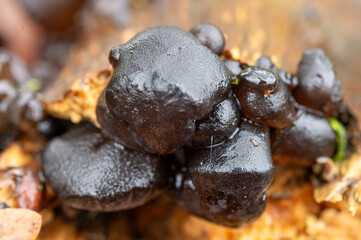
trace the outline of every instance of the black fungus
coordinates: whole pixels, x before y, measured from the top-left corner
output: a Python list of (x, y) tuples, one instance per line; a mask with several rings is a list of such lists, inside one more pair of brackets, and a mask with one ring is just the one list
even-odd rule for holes
[(261, 67), (271, 70), (278, 75), (278, 76), (290, 89), (294, 89), (298, 84), (298, 80), (296, 76), (293, 76), (289, 73), (283, 70), (277, 68), (269, 57), (265, 56), (261, 56), (257, 61), (255, 65)]
[(275, 64), (272, 61), (268, 56), (263, 56), (261, 57), (257, 60), (255, 65), (261, 67), (271, 70), (275, 70), (276, 68)]
[(47, 182), (61, 200), (66, 204), (73, 207), (93, 211), (112, 211), (133, 208), (142, 205), (159, 194), (166, 184), (168, 179), (164, 161), (160, 160), (158, 156), (154, 156), (125, 149), (122, 145), (104, 137), (100, 130), (89, 124), (75, 128), (50, 142), (44, 152), (42, 161), (43, 169)]
[(216, 26), (212, 24), (208, 23), (204, 23), (196, 26), (189, 31), (199, 40), (199, 41), (210, 49), (216, 54), (219, 56), (221, 56), (223, 52), (225, 44), (225, 39), (223, 34), (221, 30)]
[(294, 165), (309, 166), (315, 163), (315, 160), (319, 157), (323, 156), (327, 157), (331, 157), (335, 154), (336, 148), (336, 134), (328, 122), (327, 118), (308, 112), (307, 109), (301, 109), (298, 117), (290, 127), (276, 131), (272, 135), (272, 152), (274, 160), (281, 163)]
[(336, 116), (343, 100), (343, 91), (339, 80), (335, 74), (332, 64), (322, 49), (309, 49), (304, 52), (303, 56), (298, 68), (298, 85), (294, 92), (294, 95), (297, 102), (308, 107), (324, 112), (327, 116)]
[(130, 129), (128, 124), (119, 117), (115, 116), (108, 108), (105, 102), (105, 91), (102, 91), (99, 97), (96, 108), (96, 113), (97, 119), (105, 135), (110, 138), (133, 150), (140, 151), (145, 151), (142, 149), (148, 149), (143, 145), (141, 148), (135, 140), (135, 132)]
[(235, 92), (241, 104), (243, 114), (248, 118), (256, 122), (275, 128), (284, 128), (290, 125), (295, 120), (296, 112), (290, 100), (290, 93), (285, 84), (281, 80), (280, 82), (277, 75), (271, 71), (260, 67), (249, 67), (239, 75), (240, 80), (239, 84), (235, 86)]
[(36, 123), (36, 130), (47, 138), (50, 139), (57, 136), (64, 134), (70, 127), (74, 125), (71, 121), (63, 119), (56, 118), (51, 116), (47, 116), (42, 120), (40, 122)]
[(236, 99), (234, 96), (230, 96), (229, 98), (217, 105), (217, 107), (205, 118), (195, 123), (197, 126), (195, 134), (188, 144), (193, 147), (201, 147), (212, 146), (220, 143), (228, 139), (235, 131), (238, 127), (240, 120), (241, 113)]
[(231, 227), (237, 227), (244, 223), (254, 220), (262, 214), (266, 205), (265, 191), (270, 184), (273, 178), (274, 170), (270, 147), (269, 131), (268, 127), (256, 124), (246, 119), (242, 119), (239, 130), (235, 136), (220, 146), (195, 150), (189, 150), (186, 154), (188, 165), (185, 171), (176, 171), (173, 182), (173, 194), (177, 203), (188, 211), (192, 213), (215, 223)]
[(141, 147), (144, 143), (151, 152), (163, 154), (175, 152), (193, 136), (195, 131), (195, 120), (200, 120), (209, 114), (215, 106), (227, 98), (231, 87), (231, 76), (219, 57), (202, 44), (189, 32), (173, 26), (160, 26), (143, 30), (128, 42), (112, 49), (109, 58), (114, 68), (114, 72), (106, 89), (105, 96), (107, 106), (112, 113), (126, 122), (139, 138), (135, 139)]
[[(161, 26), (150, 28), (138, 34), (128, 42), (112, 49), (108, 57), (114, 71), (109, 83), (98, 99), (96, 114), (101, 130), (89, 124), (77, 126), (49, 142), (43, 154), (43, 171), (48, 183), (61, 200), (72, 207), (94, 211), (112, 211), (128, 209), (142, 205), (157, 195), (170, 183), (169, 190), (177, 204), (189, 212), (212, 222), (229, 227), (236, 227), (254, 220), (264, 212), (266, 205), (266, 191), (274, 176), (273, 158), (281, 163), (309, 166), (320, 156), (332, 157), (336, 150), (336, 135), (324, 114), (341, 116), (343, 122), (352, 122), (352, 117), (345, 106), (338, 111), (343, 95), (331, 64), (321, 50), (306, 50), (297, 77), (277, 68), (268, 57), (261, 57), (253, 67), (238, 61), (228, 59), (223, 62), (219, 57), (224, 50), (224, 36), (218, 28), (211, 24), (199, 24), (189, 32), (170, 26)], [(290, 90), (293, 90), (298, 103), (292, 97)], [(272, 142), (269, 138), (272, 130)]]
[(228, 59), (224, 61), (224, 63), (231, 74), (235, 77), (239, 75), (244, 69), (248, 67), (248, 66), (238, 61), (230, 59)]

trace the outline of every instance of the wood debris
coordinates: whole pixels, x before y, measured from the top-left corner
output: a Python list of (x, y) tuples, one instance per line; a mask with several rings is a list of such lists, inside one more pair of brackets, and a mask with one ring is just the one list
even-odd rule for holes
[(90, 77), (76, 80), (65, 94), (63, 99), (53, 102), (44, 102), (45, 110), (53, 116), (65, 119), (70, 119), (74, 123), (78, 123), (83, 120), (87, 120), (92, 122), (97, 125), (98, 125), (95, 112), (97, 101), (100, 94), (107, 84), (109, 80), (112, 73), (112, 69), (108, 69), (95, 74)]
[(37, 239), (37, 237), (40, 231), (42, 223), (42, 217), (37, 213), (33, 211), (25, 209), (15, 209), (9, 208), (0, 210), (0, 239), (5, 240), (14, 240), (18, 239), (25, 240), (33, 240)]
[(343, 201), (347, 202), (348, 209), (354, 216), (357, 211), (358, 207), (361, 202), (361, 155), (359, 152), (355, 152), (349, 159), (343, 160), (340, 164), (336, 165), (337, 170), (335, 180), (323, 185), (314, 188), (314, 197), (317, 203), (328, 202), (335, 203)]

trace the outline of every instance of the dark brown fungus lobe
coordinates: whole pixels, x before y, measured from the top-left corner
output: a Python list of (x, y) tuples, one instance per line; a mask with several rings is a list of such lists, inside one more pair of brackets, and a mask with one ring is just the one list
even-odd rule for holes
[(263, 56), (261, 57), (257, 60), (255, 65), (260, 67), (265, 68), (269, 70), (275, 70), (276, 68), (276, 67), (272, 61), (268, 56)]
[(272, 71), (277, 74), (280, 79), (289, 87), (287, 88), (294, 89), (298, 84), (298, 80), (296, 76), (292, 76), (291, 74), (283, 70), (277, 68), (272, 61), (268, 56), (261, 56), (257, 61), (255, 65), (261, 67), (265, 68)]
[(201, 120), (196, 122), (197, 127), (194, 135), (188, 144), (189, 146), (197, 148), (200, 147), (212, 146), (220, 143), (228, 139), (235, 131), (237, 129), (240, 122), (241, 113), (236, 99), (233, 95), (216, 106), (216, 107), (207, 117)]
[(343, 91), (339, 80), (335, 74), (332, 64), (322, 49), (309, 49), (304, 52), (302, 59), (299, 65), (297, 74), (299, 83), (294, 92), (294, 95), (297, 102), (308, 107), (322, 112), (331, 117), (336, 116), (343, 101)]
[(99, 97), (96, 108), (96, 112), (97, 120), (101, 126), (101, 128), (106, 136), (114, 140), (128, 148), (133, 150), (140, 151), (144, 151), (143, 149), (147, 146), (140, 147), (134, 138), (135, 133), (130, 130), (128, 124), (119, 117), (115, 116), (108, 108), (105, 102), (105, 96), (103, 90)]
[(176, 151), (189, 141), (195, 132), (195, 121), (206, 117), (214, 108), (218, 104), (227, 98), (231, 88), (231, 76), (219, 57), (202, 44), (189, 32), (173, 26), (159, 26), (150, 28), (139, 33), (127, 43), (112, 49), (109, 58), (114, 68), (114, 72), (105, 91), (106, 104), (111, 112), (116, 116), (125, 121), (138, 137), (134, 140), (141, 146), (145, 144), (151, 153), (168, 154)]
[(199, 24), (194, 27), (190, 31), (200, 42), (210, 49), (216, 54), (219, 56), (221, 56), (223, 52), (225, 44), (225, 39), (223, 34), (221, 30), (216, 26), (212, 24), (208, 23), (202, 23), (204, 24)]
[[(173, 180), (173, 195), (177, 203), (186, 210), (196, 215), (215, 223), (230, 227), (237, 227), (244, 223), (252, 221), (259, 217), (264, 211), (266, 204), (266, 200), (265, 191), (271, 183), (274, 174), (274, 170), (270, 147), (269, 131), (268, 127), (256, 124), (246, 119), (242, 119), (239, 130), (235, 136), (221, 145), (211, 148), (207, 148), (195, 150), (189, 150), (186, 152), (187, 166), (182, 168), (175, 168)], [(257, 146), (252, 143), (252, 141), (257, 142)]]
[(142, 205), (159, 194), (166, 184), (167, 180), (167, 174), (165, 162), (158, 157), (134, 151), (128, 150), (118, 143), (104, 137), (100, 130), (89, 124), (88, 125), (78, 126), (70, 131), (59, 137), (52, 140), (48, 145), (43, 155), (43, 171), (46, 178), (47, 182), (61, 200), (66, 204), (75, 208), (93, 211), (113, 211), (133, 208)]
[(224, 63), (227, 68), (231, 74), (231, 75), (235, 77), (239, 75), (244, 69), (248, 67), (248, 66), (241, 62), (235, 60), (229, 59), (228, 59), (224, 61)]
[(260, 67), (249, 67), (239, 75), (240, 82), (235, 87), (235, 92), (241, 104), (243, 114), (248, 118), (255, 122), (263, 124), (272, 127), (281, 129), (290, 125), (294, 120), (296, 115), (296, 111), (294, 108), (290, 99), (291, 94), (284, 83), (280, 81), (277, 75), (271, 71)]
[(336, 134), (330, 125), (328, 119), (306, 111), (308, 109), (300, 109), (298, 117), (290, 127), (280, 130), (275, 131), (272, 135), (272, 152), (274, 160), (279, 163), (304, 166), (310, 166), (315, 163), (316, 159), (322, 156), (331, 157), (335, 154), (336, 148)]
[(36, 129), (37, 131), (48, 139), (50, 139), (63, 134), (72, 126), (75, 125), (69, 120), (61, 119), (50, 116), (48, 116), (36, 124)]

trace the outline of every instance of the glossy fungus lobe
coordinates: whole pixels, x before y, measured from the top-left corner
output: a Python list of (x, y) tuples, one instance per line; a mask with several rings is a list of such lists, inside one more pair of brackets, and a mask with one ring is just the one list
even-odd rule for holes
[(216, 26), (212, 24), (208, 23), (204, 23), (196, 26), (189, 31), (199, 40), (199, 41), (210, 49), (216, 54), (219, 56), (221, 56), (223, 52), (225, 44), (225, 39), (223, 34), (221, 30)]
[(265, 191), (273, 179), (274, 171), (270, 148), (269, 131), (268, 127), (262, 126), (254, 123), (246, 119), (242, 119), (239, 130), (235, 136), (218, 147), (195, 150), (188, 151), (186, 155), (188, 163), (187, 170), (183, 173), (178, 171), (174, 179), (174, 189), (175, 199), (177, 203), (188, 211), (211, 221), (219, 224), (231, 227), (236, 227), (244, 223), (252, 221), (258, 217), (263, 213), (266, 204)]
[(240, 62), (235, 60), (229, 59), (228, 59), (224, 61), (224, 63), (231, 74), (235, 77), (239, 75), (240, 74), (242, 70), (244, 70), (247, 66)]
[(277, 75), (271, 71), (260, 67), (249, 67), (240, 74), (240, 82), (235, 88), (235, 92), (241, 104), (243, 114), (248, 118), (256, 122), (275, 128), (284, 128), (290, 125), (295, 118), (296, 112), (290, 100), (290, 93), (285, 84), (281, 81), (279, 79)]
[(274, 160), (281, 163), (305, 166), (310, 166), (314, 164), (317, 157), (325, 156), (326, 157), (332, 157), (336, 150), (336, 135), (334, 131), (331, 127), (327, 119), (300, 109), (301, 112), (294, 124), (289, 127), (279, 131), (276, 131), (272, 136), (272, 152)]
[(309, 49), (304, 52), (302, 59), (299, 65), (297, 74), (299, 83), (297, 89), (296, 87), (294, 95), (298, 103), (323, 112), (329, 116), (336, 116), (343, 100), (343, 92), (339, 80), (335, 74), (332, 64), (322, 49)]
[(277, 68), (270, 58), (267, 56), (261, 56), (257, 61), (255, 65), (261, 67), (265, 68), (272, 71), (276, 74), (277, 74), (281, 81), (283, 81), (288, 87), (292, 89), (296, 87), (298, 83), (298, 80), (296, 76), (293, 76), (289, 73), (283, 70)]
[(53, 117), (49, 116), (48, 116), (36, 124), (36, 130), (48, 139), (64, 134), (70, 127), (74, 125), (70, 120), (66, 120)]
[(186, 143), (195, 133), (195, 121), (206, 117), (214, 107), (228, 97), (231, 86), (231, 76), (219, 57), (202, 44), (189, 32), (173, 26), (159, 26), (147, 29), (138, 34), (126, 44), (113, 48), (110, 54), (110, 60), (114, 68), (114, 73), (105, 91), (105, 98), (107, 106), (112, 113), (127, 123), (137, 136), (136, 140), (141, 147), (144, 143), (151, 152), (165, 154), (174, 152)]
[(272, 61), (268, 56), (263, 56), (261, 57), (257, 60), (255, 65), (261, 67), (271, 70), (275, 70), (276, 68), (275, 64)]
[(208, 116), (201, 120), (196, 123), (197, 126), (195, 134), (188, 144), (189, 145), (197, 148), (198, 147), (212, 146), (220, 143), (228, 139), (235, 131), (238, 127), (240, 120), (241, 113), (238, 105), (237, 101), (233, 95), (216, 106), (216, 107)]
[(108, 108), (105, 102), (105, 95), (103, 90), (99, 97), (96, 108), (96, 112), (97, 120), (101, 126), (101, 128), (106, 136), (114, 140), (130, 149), (138, 151), (144, 151), (145, 145), (142, 149), (135, 140), (134, 136), (135, 134), (130, 128), (129, 130), (129, 125), (119, 117), (114, 115)]
[(48, 183), (57, 195), (63, 202), (71, 207), (93, 211), (112, 211), (133, 208), (142, 205), (157, 195), (166, 184), (167, 175), (163, 161), (158, 159), (159, 157), (132, 151), (126, 149), (120, 144), (106, 138), (102, 134), (98, 129), (89, 124), (84, 126), (78, 126), (60, 137), (53, 139), (48, 145), (43, 155), (43, 171)]

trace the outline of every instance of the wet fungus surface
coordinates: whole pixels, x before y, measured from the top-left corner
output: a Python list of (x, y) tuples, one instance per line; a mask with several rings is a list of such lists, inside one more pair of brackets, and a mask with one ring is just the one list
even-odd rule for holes
[(231, 77), (220, 58), (202, 44), (190, 33), (182, 29), (170, 26), (160, 26), (158, 27), (150, 28), (138, 34), (131, 40), (125, 44), (111, 49), (110, 60), (115, 70), (105, 91), (105, 101), (111, 112), (130, 126), (138, 137), (136, 139), (142, 146), (143, 142), (154, 153), (166, 154), (174, 152), (184, 145), (195, 133), (195, 120), (200, 120), (209, 114), (215, 106), (227, 98), (231, 87)]
[(224, 48), (225, 44), (225, 38), (221, 30), (216, 26), (212, 24), (208, 23), (204, 23), (196, 26), (189, 31), (203, 44), (220, 57), (223, 53)]
[(286, 162), (293, 162), (298, 165), (311, 166), (319, 156), (332, 158), (336, 150), (336, 134), (332, 128), (327, 118), (323, 118), (314, 114), (310, 113), (306, 110), (300, 110), (299, 115), (293, 124), (289, 127), (275, 132), (272, 137), (272, 147), (273, 159)]
[(274, 173), (273, 162), (271, 155), (269, 129), (265, 126), (260, 125), (246, 119), (241, 119), (237, 133), (233, 137), (221, 145), (218, 146), (195, 150), (191, 149), (186, 151), (187, 170), (183, 173), (176, 168), (173, 184), (173, 194), (175, 201), (188, 211), (216, 223), (231, 227), (236, 227), (243, 223), (249, 222), (254, 220), (262, 214), (266, 205), (266, 200), (265, 191), (272, 181)]
[(50, 142), (44, 153), (43, 162), (43, 170), (48, 182), (59, 198), (69, 205), (76, 208), (94, 211), (112, 211), (133, 208), (141, 205), (153, 198), (165, 187), (167, 181), (166, 172), (164, 172), (165, 167), (159, 157), (133, 151), (126, 149), (120, 144), (105, 137), (100, 130), (89, 124), (90, 125), (79, 126)]
[(189, 142), (188, 145), (198, 147), (204, 147), (209, 146), (216, 145), (226, 140), (237, 130), (240, 120), (241, 113), (240, 112), (239, 106), (235, 97), (231, 96), (216, 106), (216, 107), (208, 116), (201, 120), (195, 123), (197, 127), (195, 133), (195, 134)]
[(295, 118), (296, 112), (290, 100), (290, 93), (287, 88), (285, 83), (279, 79), (278, 75), (271, 71), (260, 67), (249, 67), (240, 73), (240, 83), (236, 86), (235, 91), (242, 107), (242, 111), (246, 117), (261, 124), (276, 128), (283, 128), (290, 125)]
[(343, 94), (332, 66), (323, 51), (319, 49), (307, 50), (299, 66), (297, 76), (276, 67), (268, 56), (261, 57), (253, 67), (222, 55), (225, 43), (223, 33), (213, 24), (199, 24), (189, 32), (173, 26), (160, 26), (149, 28), (139, 33), (126, 43), (113, 48), (109, 55), (109, 60), (114, 69), (112, 77), (97, 101), (96, 114), (100, 130), (90, 124), (82, 124), (51, 140), (43, 154), (43, 171), (48, 183), (63, 202), (73, 207), (93, 211), (112, 211), (130, 209), (144, 204), (161, 193), (170, 194), (178, 205), (193, 214), (212, 222), (229, 227), (236, 227), (256, 219), (262, 214), (266, 206), (266, 190), (272, 182), (274, 174), (273, 160), (282, 164), (310, 166), (320, 157), (332, 158), (339, 149), (338, 132), (330, 123), (329, 116), (346, 116), (349, 111), (343, 101)]
[(295, 91), (295, 97), (298, 102), (310, 108), (323, 112), (328, 116), (336, 116), (343, 100), (343, 91), (341, 87), (340, 82), (335, 73), (333, 67), (333, 65), (324, 52), (320, 49), (310, 49), (305, 51), (300, 62), (297, 75), (299, 83)]

